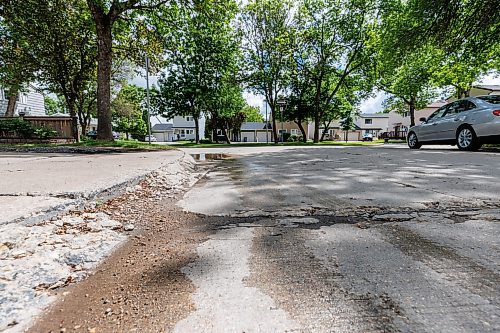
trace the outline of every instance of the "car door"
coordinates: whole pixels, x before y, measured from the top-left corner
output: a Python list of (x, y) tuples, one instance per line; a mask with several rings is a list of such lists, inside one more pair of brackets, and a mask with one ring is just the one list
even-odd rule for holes
[(463, 124), (470, 110), (477, 108), (475, 104), (468, 100), (460, 100), (450, 104), (450, 106), (440, 120), (440, 124), (438, 126), (439, 131), (439, 136), (444, 140), (456, 140), (456, 133), (460, 125)]
[(451, 127), (454, 121), (455, 115), (460, 106), (460, 101), (456, 101), (445, 106), (445, 110), (443, 114), (437, 119), (436, 118), (433, 135), (433, 140), (438, 141), (453, 139), (453, 137), (450, 137)]
[(434, 141), (437, 137), (436, 133), (436, 129), (439, 123), (441, 117), (446, 111), (448, 105), (445, 105), (437, 110), (429, 116), (425, 123), (419, 124), (418, 136), (420, 141)]

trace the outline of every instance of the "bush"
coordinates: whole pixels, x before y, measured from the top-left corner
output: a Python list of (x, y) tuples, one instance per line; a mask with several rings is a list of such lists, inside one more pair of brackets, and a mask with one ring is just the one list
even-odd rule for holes
[(201, 139), (200, 142), (200, 144), (212, 144), (212, 141), (209, 139)]
[(0, 120), (0, 137), (17, 137), (25, 139), (32, 138), (47, 139), (52, 138), (57, 136), (58, 132), (52, 129), (45, 127), (36, 127), (28, 122), (17, 119), (9, 119), (7, 120)]
[(50, 128), (44, 127), (39, 127), (34, 130), (34, 134), (37, 138), (42, 139), (48, 139), (56, 137), (58, 134), (58, 132)]
[(13, 136), (17, 135), (23, 138), (29, 138), (34, 135), (35, 129), (30, 123), (17, 119), (11, 119), (7, 120), (0, 120), (0, 130), (1, 136)]
[(291, 136), (291, 134), (286, 132), (284, 133), (282, 133), (283, 141), (285, 142), (289, 142), (289, 140)]
[(297, 142), (302, 138), (300, 135), (300, 137), (296, 135), (290, 135), (290, 136), (287, 141), (288, 142)]

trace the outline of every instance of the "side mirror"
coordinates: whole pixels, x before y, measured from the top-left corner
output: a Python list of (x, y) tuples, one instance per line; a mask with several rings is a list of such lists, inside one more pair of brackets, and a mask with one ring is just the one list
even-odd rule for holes
[(424, 117), (423, 117), (418, 120), (423, 123), (424, 123), (428, 120)]

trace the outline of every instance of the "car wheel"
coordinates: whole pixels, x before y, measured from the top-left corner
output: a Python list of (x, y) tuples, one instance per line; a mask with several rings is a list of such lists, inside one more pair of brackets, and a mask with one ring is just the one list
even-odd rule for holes
[(473, 129), (469, 126), (463, 126), (465, 127), (460, 128), (457, 134), (457, 145), (460, 150), (470, 151), (477, 150), (481, 147), (481, 145)]
[(408, 145), (410, 149), (417, 149), (421, 148), (422, 144), (418, 141), (417, 135), (413, 132), (411, 132), (408, 136)]

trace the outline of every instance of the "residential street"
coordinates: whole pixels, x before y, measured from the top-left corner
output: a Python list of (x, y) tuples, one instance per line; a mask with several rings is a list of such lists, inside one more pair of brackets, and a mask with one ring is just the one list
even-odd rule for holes
[(119, 219), (133, 215), (138, 227), (132, 237), (81, 283), (60, 290), (58, 301), (36, 323), (30, 332), (165, 332), (500, 332), (500, 182), (500, 154), (495, 152), (462, 152), (449, 147), (412, 151), (398, 144), (369, 147), (279, 147), (183, 149), (200, 160), (198, 172), (209, 171), (187, 194), (162, 198), (156, 191), (156, 200), (149, 200), (150, 194), (141, 192), (131, 199), (128, 193), (100, 208)]

